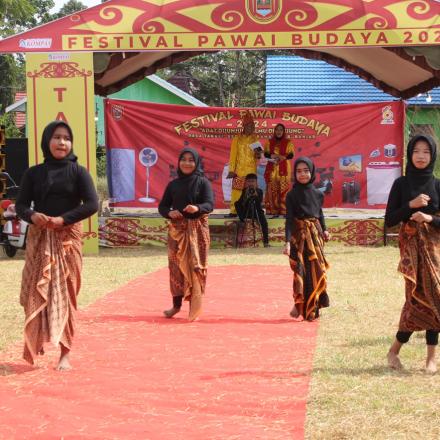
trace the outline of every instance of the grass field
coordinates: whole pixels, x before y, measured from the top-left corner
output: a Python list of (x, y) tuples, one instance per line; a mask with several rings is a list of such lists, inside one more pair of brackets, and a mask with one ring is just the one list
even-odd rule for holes
[[(310, 394), (306, 427), (306, 438), (314, 439), (440, 439), (440, 413), (437, 408), (440, 392), (440, 377), (424, 374), (425, 345), (423, 335), (415, 335), (412, 340), (402, 351), (401, 359), (406, 369), (401, 372), (394, 372), (386, 368), (385, 356), (395, 333), (404, 296), (403, 281), (397, 272), (398, 251), (395, 247), (377, 248), (347, 247), (331, 243), (327, 248), (327, 255), (331, 265), (329, 276), (329, 289), (331, 308), (325, 310), (321, 319)], [(143, 247), (132, 249), (100, 249), (100, 256), (84, 258), (83, 287), (80, 296), (80, 308), (138, 276), (165, 266), (167, 262), (166, 249)], [(18, 302), (21, 271), (24, 261), (21, 254), (13, 260), (0, 257), (0, 276), (10, 284), (0, 290), (0, 350), (22, 337), (22, 312)], [(213, 250), (210, 255), (210, 265), (243, 264), (287, 264), (286, 257), (280, 254), (280, 248), (241, 250)], [(286, 286), (286, 294), (290, 294), (290, 286)]]

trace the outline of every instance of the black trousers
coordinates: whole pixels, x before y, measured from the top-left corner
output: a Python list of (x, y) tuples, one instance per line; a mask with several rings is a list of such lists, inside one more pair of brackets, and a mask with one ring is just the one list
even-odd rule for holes
[(241, 222), (247, 219), (253, 219), (258, 220), (261, 226), (264, 244), (269, 242), (268, 223), (263, 210), (261, 207), (254, 205), (249, 206), (248, 204), (243, 205), (236, 203), (235, 205), (237, 213)]
[[(434, 346), (438, 345), (439, 336), (439, 332), (434, 330), (426, 330), (426, 344)], [(399, 331), (398, 331), (396, 335), (396, 339), (401, 343), (403, 344), (408, 342), (413, 332), (407, 331), (409, 332)]]
[(173, 307), (177, 309), (180, 309), (182, 305), (183, 296), (173, 296)]

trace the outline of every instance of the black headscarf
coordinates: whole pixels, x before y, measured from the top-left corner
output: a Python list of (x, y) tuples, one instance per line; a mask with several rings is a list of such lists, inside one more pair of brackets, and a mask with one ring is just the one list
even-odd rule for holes
[[(287, 196), (290, 200), (294, 211), (293, 213), (296, 218), (305, 218), (312, 217), (319, 218), (321, 214), (321, 210), (323, 201), (323, 195), (313, 184), (316, 177), (314, 163), (307, 157), (300, 157), (295, 161), (293, 169), (294, 180), (294, 184)], [(309, 169), (311, 174), (311, 178), (308, 183), (304, 184), (301, 183), (296, 180), (296, 172), (297, 168), (300, 163), (306, 164)]]
[[(41, 148), (43, 152), (44, 160), (45, 177), (42, 190), (43, 196), (43, 200), (46, 198), (52, 186), (56, 181), (58, 183), (70, 180), (73, 174), (77, 172), (78, 167), (77, 162), (77, 157), (73, 152), (73, 134), (69, 125), (62, 121), (53, 121), (46, 126), (43, 132), (41, 142)], [(72, 143), (72, 149), (66, 157), (62, 159), (56, 159), (50, 151), (50, 141), (55, 131), (59, 127), (65, 127), (69, 133)]]
[[(189, 147), (185, 147), (180, 153), (178, 158), (177, 171), (179, 181), (187, 188), (189, 201), (192, 204), (196, 203), (197, 196), (199, 191), (201, 181), (203, 178), (203, 170), (201, 166), (201, 162), (200, 157), (198, 153), (195, 149)], [(189, 153), (193, 156), (196, 166), (194, 170), (191, 174), (185, 174), (181, 171), (180, 166), (180, 162), (182, 158), (185, 153)]]
[[(407, 149), (407, 154), (406, 175), (409, 186), (410, 193), (409, 195), (411, 199), (422, 193), (430, 193), (434, 186), (435, 182), (434, 169), (436, 158), (436, 151), (437, 149), (435, 141), (428, 135), (421, 134), (415, 136), (408, 142)], [(415, 146), (418, 141), (424, 141), (428, 144), (431, 154), (431, 160), (427, 167), (423, 169), (416, 168), (412, 161), (413, 152)]]
[(62, 127), (66, 128), (69, 133), (71, 140), (73, 146), (73, 134), (71, 129), (69, 125), (63, 121), (53, 121), (46, 126), (43, 132), (41, 142), (41, 148), (43, 152), (44, 160), (45, 163), (54, 163), (60, 166), (67, 163), (72, 162), (76, 162), (77, 158), (73, 152), (73, 148), (72, 148), (70, 152), (66, 157), (62, 159), (55, 159), (50, 151), (50, 141), (54, 133), (57, 128)]

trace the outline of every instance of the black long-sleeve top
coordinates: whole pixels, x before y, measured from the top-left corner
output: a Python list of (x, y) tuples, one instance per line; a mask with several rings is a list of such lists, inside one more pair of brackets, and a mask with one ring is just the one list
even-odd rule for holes
[[(238, 205), (243, 209), (245, 209), (247, 202), (250, 200), (249, 197), (247, 189), (245, 187), (242, 192), (240, 198), (237, 200), (236, 205)], [(258, 209), (262, 209), (263, 199), (263, 193), (262, 189), (258, 188), (255, 188), (256, 202), (256, 206)]]
[[(16, 209), (18, 216), (27, 222), (32, 223), (31, 216), (36, 212), (55, 217), (62, 216), (65, 225), (69, 225), (80, 221), (96, 213), (98, 209), (98, 198), (92, 178), (86, 169), (79, 165), (71, 168), (75, 171), (66, 176), (64, 175), (54, 181), (49, 188), (45, 188), (47, 176), (47, 173), (44, 168), (46, 164), (42, 164), (31, 167), (27, 170), (24, 175), (21, 182), (19, 194), (16, 203)], [(35, 205), (31, 208), (32, 201)]]
[(291, 192), (288, 193), (286, 197), (286, 211), (285, 234), (286, 243), (290, 241), (292, 234), (292, 229), (294, 225), (294, 219), (316, 218), (319, 220), (322, 230), (326, 231), (326, 227), (324, 215), (322, 210), (322, 206), (324, 195), (320, 191), (313, 187), (314, 197), (309, 199), (307, 206), (302, 206), (291, 196)]
[[(173, 210), (178, 210), (186, 218), (197, 218), (204, 214), (212, 212), (214, 205), (214, 198), (212, 188), (209, 180), (204, 177), (199, 177), (197, 187), (193, 196), (190, 195), (191, 189), (189, 186), (191, 184), (182, 179), (176, 179), (169, 183), (166, 188), (163, 196), (158, 208), (160, 214), (165, 218), (169, 218), (169, 212)], [(195, 213), (191, 213), (183, 212), (183, 209), (190, 204), (198, 207), (199, 211)]]
[(403, 222), (407, 222), (410, 218), (412, 214), (419, 211), (433, 216), (433, 220), (430, 224), (436, 227), (440, 228), (440, 216), (434, 214), (440, 212), (440, 180), (436, 178), (432, 188), (422, 191), (431, 198), (426, 207), (416, 208), (410, 208), (409, 203), (410, 201), (408, 183), (405, 176), (402, 176), (395, 180), (390, 191), (385, 216), (385, 223), (387, 227), (391, 227)]

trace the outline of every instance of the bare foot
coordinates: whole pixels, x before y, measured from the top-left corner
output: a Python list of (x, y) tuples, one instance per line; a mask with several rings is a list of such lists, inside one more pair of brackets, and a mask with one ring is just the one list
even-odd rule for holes
[(60, 359), (58, 364), (56, 368), (56, 370), (61, 371), (67, 371), (72, 369), (69, 358), (69, 353), (67, 353), (65, 354), (60, 356)]
[(304, 320), (303, 316), (299, 315), (299, 316), (293, 318), (292, 320), (295, 322), (303, 322)]
[(300, 322), (304, 320), (304, 319), (302, 315), (302, 310), (298, 310), (300, 309), (295, 304), (290, 312), (290, 315), (295, 321)]
[(167, 318), (171, 318), (179, 312), (180, 312), (180, 308), (179, 308), (171, 307), (173, 308), (163, 311), (164, 316)]
[(435, 361), (433, 360), (428, 360), (426, 363), (426, 373), (433, 374), (435, 374), (437, 371), (437, 366)]
[(403, 366), (400, 361), (399, 357), (396, 353), (389, 351), (387, 355), (388, 366), (393, 369), (400, 370), (404, 367)]

